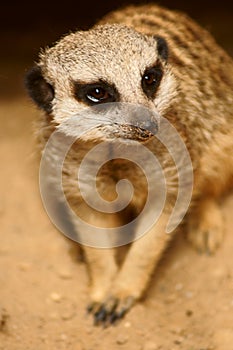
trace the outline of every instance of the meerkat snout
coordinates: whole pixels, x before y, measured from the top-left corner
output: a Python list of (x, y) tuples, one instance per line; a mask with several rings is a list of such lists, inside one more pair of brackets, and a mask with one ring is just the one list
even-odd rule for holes
[(120, 102), (118, 103), (105, 103), (95, 106), (90, 107), (90, 112), (91, 113), (87, 112), (88, 116), (87, 117), (88, 119), (93, 118), (100, 121), (99, 130), (102, 134), (105, 139), (109, 139), (116, 138), (124, 140), (133, 140), (141, 142), (147, 141), (158, 133), (159, 127), (160, 116), (157, 111), (146, 107), (140, 104), (136, 104)]

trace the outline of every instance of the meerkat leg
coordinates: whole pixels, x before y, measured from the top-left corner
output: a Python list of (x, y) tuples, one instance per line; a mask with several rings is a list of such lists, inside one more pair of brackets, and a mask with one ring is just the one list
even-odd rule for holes
[(168, 215), (163, 214), (156, 225), (147, 233), (144, 236), (133, 243), (119, 272), (113, 284), (108, 297), (99, 310), (95, 315), (96, 320), (100, 322), (108, 322), (112, 323), (123, 316), (137, 300), (141, 298), (147, 286), (151, 276), (158, 261), (171, 238), (172, 234), (165, 233), (166, 225), (168, 221)]
[(223, 235), (224, 227), (222, 215), (221, 211), (218, 204), (215, 199), (211, 198), (207, 198), (200, 202), (199, 206), (194, 212), (190, 218), (188, 224), (188, 239), (194, 246), (199, 252), (203, 252), (214, 253), (223, 240)]
[[(91, 247), (83, 245), (83, 249), (90, 279), (90, 298), (89, 311), (93, 311), (103, 300), (119, 268), (116, 262), (115, 255), (115, 249), (111, 248), (111, 238), (106, 234), (105, 238), (101, 239), (101, 238), (96, 237), (96, 245), (98, 246), (102, 245), (110, 248), (101, 248)], [(102, 230), (109, 227), (114, 227), (116, 224), (116, 219), (110, 216), (107, 219), (101, 215), (89, 215), (89, 224), (95, 227), (102, 227)], [(94, 232), (97, 236), (99, 234)]]
[(90, 295), (91, 301), (88, 307), (89, 311), (93, 312), (102, 302), (114, 279), (118, 270), (118, 267), (115, 260), (114, 249), (106, 249), (87, 247), (83, 247), (87, 263), (87, 266), (90, 278), (91, 286), (91, 290)]

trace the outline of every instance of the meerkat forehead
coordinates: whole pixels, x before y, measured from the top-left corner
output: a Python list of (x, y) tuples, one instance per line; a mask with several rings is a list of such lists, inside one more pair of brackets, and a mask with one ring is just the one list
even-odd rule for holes
[(60, 77), (66, 76), (75, 80), (92, 81), (98, 79), (113, 79), (113, 76), (120, 72), (133, 71), (134, 75), (142, 73), (146, 67), (155, 63), (157, 58), (157, 50), (155, 38), (143, 35), (128, 27), (118, 24), (112, 25), (105, 25), (97, 26), (88, 31), (79, 31), (68, 35), (63, 38), (54, 46), (45, 50), (41, 55), (41, 59), (40, 64), (44, 72), (48, 79), (54, 82)]

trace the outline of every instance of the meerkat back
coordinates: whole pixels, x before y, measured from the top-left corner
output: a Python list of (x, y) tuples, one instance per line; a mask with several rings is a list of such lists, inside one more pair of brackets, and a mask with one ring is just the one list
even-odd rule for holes
[[(185, 14), (177, 11), (171, 11), (161, 7), (152, 5), (130, 6), (123, 10), (113, 12), (107, 15), (100, 23), (122, 23), (148, 35), (162, 36), (167, 41), (169, 49), (169, 57), (168, 61), (177, 80), (179, 93), (175, 103), (171, 109), (167, 111), (166, 116), (178, 130), (180, 122), (186, 131), (186, 144), (192, 157), (193, 167), (195, 175), (193, 193), (193, 209), (189, 221), (188, 237), (192, 244), (200, 251), (214, 252), (221, 242), (223, 235), (223, 222), (216, 203), (221, 195), (228, 192), (233, 187), (233, 114), (232, 110), (233, 96), (233, 63), (231, 58), (216, 42), (209, 32), (200, 26)], [(199, 226), (196, 222), (197, 217), (202, 218)], [(211, 232), (216, 232), (212, 236)]]

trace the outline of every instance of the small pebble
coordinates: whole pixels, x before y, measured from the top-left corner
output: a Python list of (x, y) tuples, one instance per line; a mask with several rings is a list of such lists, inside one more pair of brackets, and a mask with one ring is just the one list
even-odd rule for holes
[(175, 339), (174, 344), (179, 345), (181, 345), (183, 343), (184, 339), (183, 337), (178, 337), (180, 338)]
[(174, 270), (179, 269), (181, 265), (181, 263), (179, 262), (175, 262), (172, 266), (171, 268)]
[(40, 338), (42, 341), (46, 341), (48, 337), (46, 334), (42, 334), (41, 333)]
[(153, 342), (149, 341), (147, 342), (143, 345), (142, 350), (158, 350), (159, 348), (157, 344)]
[(0, 310), (0, 332), (5, 331), (7, 327), (7, 323), (9, 318), (9, 316), (5, 309), (1, 309), (3, 310)]
[(59, 317), (57, 313), (53, 312), (49, 314), (49, 318), (53, 320), (57, 320)]
[(25, 262), (22, 262), (18, 264), (18, 268), (22, 271), (26, 271), (29, 270), (30, 266), (30, 264)]
[(186, 316), (191, 317), (193, 315), (193, 311), (191, 310), (186, 310)]
[(116, 342), (118, 345), (122, 345), (128, 342), (129, 339), (128, 336), (120, 335), (122, 336), (118, 336), (117, 340), (116, 338)]
[(190, 291), (186, 291), (188, 292), (185, 292), (185, 297), (188, 299), (192, 299), (194, 295), (194, 293)]
[(60, 302), (62, 298), (62, 296), (61, 295), (55, 292), (54, 292), (50, 294), (50, 298), (55, 302)]
[(62, 279), (67, 280), (72, 279), (72, 275), (70, 271), (65, 269), (62, 269), (58, 271), (58, 276)]
[(224, 269), (220, 268), (213, 270), (212, 275), (216, 278), (220, 279), (226, 276), (226, 271)]
[(139, 329), (135, 331), (138, 336), (139, 334), (140, 338), (141, 336), (145, 336), (145, 334), (144, 330), (140, 329)]
[(172, 303), (176, 301), (177, 297), (177, 295), (175, 294), (171, 294), (166, 298), (166, 302), (168, 303)]
[(175, 285), (175, 290), (177, 291), (181, 291), (183, 288), (184, 287), (182, 283), (179, 283)]
[(92, 334), (93, 332), (93, 327), (89, 327), (91, 328), (87, 328), (86, 331), (87, 334)]
[(178, 335), (183, 335), (185, 331), (186, 330), (180, 327), (175, 327), (177, 326), (173, 327), (171, 330), (171, 333)]
[(131, 327), (131, 323), (129, 322), (125, 322), (124, 325), (125, 328), (130, 328)]
[(61, 334), (60, 337), (61, 340), (64, 341), (68, 339), (66, 338), (68, 338), (66, 334)]
[(67, 311), (62, 314), (61, 317), (63, 320), (69, 320), (73, 318), (75, 314), (73, 309), (71, 312), (71, 310), (69, 311)]

